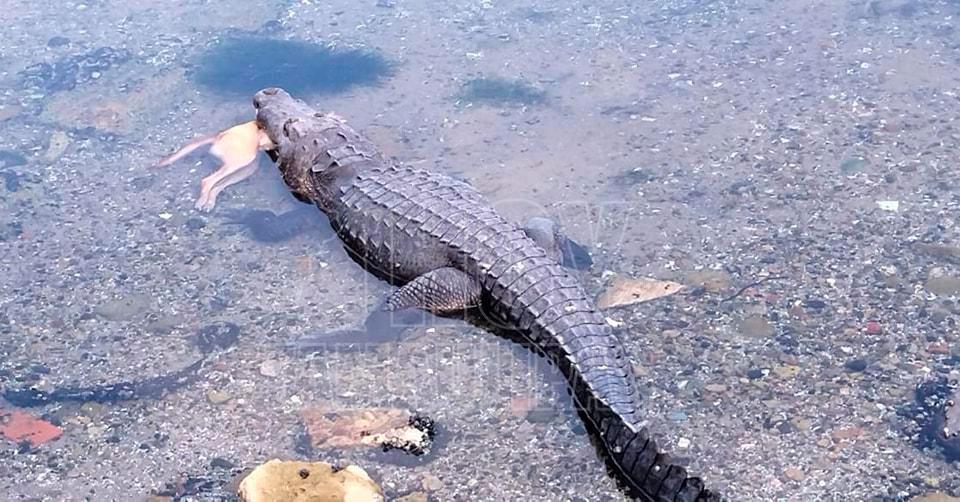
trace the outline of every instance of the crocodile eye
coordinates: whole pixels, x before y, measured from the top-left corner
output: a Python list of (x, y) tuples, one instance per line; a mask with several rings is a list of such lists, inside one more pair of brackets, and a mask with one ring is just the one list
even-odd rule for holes
[(295, 118), (291, 118), (286, 121), (283, 126), (283, 131), (285, 136), (290, 137), (292, 136), (292, 129), (293, 125), (297, 123), (299, 120)]

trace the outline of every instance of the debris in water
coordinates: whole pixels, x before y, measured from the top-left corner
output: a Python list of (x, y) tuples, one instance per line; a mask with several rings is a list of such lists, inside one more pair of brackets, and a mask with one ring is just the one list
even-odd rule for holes
[(351, 410), (333, 411), (323, 408), (311, 408), (300, 411), (311, 445), (315, 448), (342, 448), (364, 446), (372, 446), (381, 447), (385, 450), (399, 449), (415, 455), (421, 455), (428, 451), (435, 433), (433, 421), (429, 418), (418, 416), (406, 410), (394, 408), (372, 408)]
[(639, 303), (674, 294), (685, 287), (681, 284), (670, 281), (663, 281), (647, 278), (634, 278), (623, 276), (617, 276), (600, 296), (597, 301), (597, 306), (602, 309)]
[(17, 410), (7, 411), (0, 408), (0, 435), (15, 443), (27, 442), (33, 448), (58, 438), (62, 435), (61, 429), (47, 421)]

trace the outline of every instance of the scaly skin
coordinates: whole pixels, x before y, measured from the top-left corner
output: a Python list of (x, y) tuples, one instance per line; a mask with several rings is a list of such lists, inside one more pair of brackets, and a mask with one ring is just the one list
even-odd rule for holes
[[(399, 298), (436, 300), (440, 290), (449, 306), (468, 304), (473, 297), (471, 286), (479, 292), (483, 303), (517, 330), (559, 367), (569, 384), (580, 414), (598, 438), (617, 474), (633, 494), (654, 501), (720, 500), (718, 495), (704, 488), (700, 478), (688, 477), (684, 468), (671, 464), (641, 423), (641, 399), (631, 366), (620, 341), (576, 279), (519, 227), (503, 219), (473, 187), (443, 175), (398, 165), (386, 159), (377, 148), (338, 117), (318, 112), (279, 89), (264, 89), (254, 96), (258, 124), (276, 147), (267, 152), (276, 161), (287, 185), (298, 199), (315, 204), (326, 214), (352, 257), (376, 275), (397, 285), (416, 284)], [(448, 283), (416, 280), (425, 275)]]

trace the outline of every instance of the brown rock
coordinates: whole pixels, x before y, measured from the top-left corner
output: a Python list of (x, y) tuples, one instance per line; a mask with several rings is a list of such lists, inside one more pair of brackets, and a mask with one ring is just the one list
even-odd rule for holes
[(241, 502), (269, 502), (282, 500), (292, 502), (381, 502), (385, 499), (380, 489), (363, 469), (353, 465), (337, 470), (332, 465), (321, 462), (282, 461), (277, 459), (273, 459), (257, 467), (240, 484), (238, 494)]
[(727, 386), (722, 384), (707, 384), (704, 388), (710, 392), (718, 393), (722, 393), (727, 391)]

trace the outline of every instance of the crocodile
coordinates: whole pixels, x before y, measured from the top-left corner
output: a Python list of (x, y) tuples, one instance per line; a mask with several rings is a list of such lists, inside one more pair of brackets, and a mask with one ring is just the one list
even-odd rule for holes
[(641, 397), (630, 360), (619, 337), (570, 270), (562, 266), (546, 232), (526, 230), (502, 217), (479, 191), (466, 182), (438, 173), (407, 166), (384, 155), (373, 143), (334, 113), (322, 113), (277, 87), (258, 91), (253, 99), (258, 127), (266, 137), (259, 142), (275, 163), (294, 198), (315, 206), (326, 215), (350, 257), (376, 276), (398, 286), (370, 315), (369, 320), (411, 310), (448, 315), (478, 307), (502, 320), (561, 371), (567, 383), (576, 408), (616, 478), (629, 495), (649, 501), (714, 501), (722, 498), (660, 450), (656, 441), (642, 422)]

